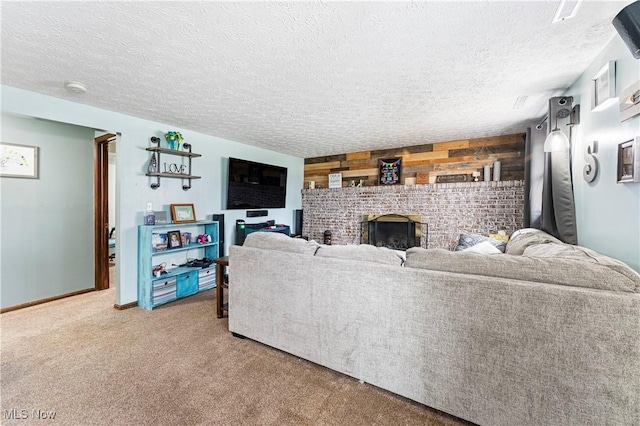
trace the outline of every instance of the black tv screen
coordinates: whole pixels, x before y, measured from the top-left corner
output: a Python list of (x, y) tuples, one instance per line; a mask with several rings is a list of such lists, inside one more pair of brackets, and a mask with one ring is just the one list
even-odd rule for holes
[(227, 197), (227, 209), (284, 208), (286, 199), (287, 168), (233, 158), (229, 158)]

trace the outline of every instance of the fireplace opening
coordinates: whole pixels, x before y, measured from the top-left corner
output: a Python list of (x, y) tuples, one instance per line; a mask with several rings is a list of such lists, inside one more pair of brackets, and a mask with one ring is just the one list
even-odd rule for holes
[(362, 243), (370, 244), (375, 246), (406, 251), (408, 248), (420, 246), (423, 226), (420, 216), (411, 215), (385, 214), (387, 215), (364, 215), (362, 223)]

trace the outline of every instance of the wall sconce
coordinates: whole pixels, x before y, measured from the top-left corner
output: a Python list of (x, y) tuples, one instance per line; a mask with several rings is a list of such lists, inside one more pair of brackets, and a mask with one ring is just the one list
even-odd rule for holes
[(558, 124), (559, 119), (564, 119), (569, 118), (569, 122), (565, 125), (570, 126), (579, 124), (579, 119), (580, 105), (572, 106), (573, 97), (554, 97), (549, 100), (549, 125), (552, 117), (555, 121), (555, 126), (550, 132), (545, 140), (544, 147), (545, 152), (563, 151), (570, 148), (569, 134), (560, 128)]

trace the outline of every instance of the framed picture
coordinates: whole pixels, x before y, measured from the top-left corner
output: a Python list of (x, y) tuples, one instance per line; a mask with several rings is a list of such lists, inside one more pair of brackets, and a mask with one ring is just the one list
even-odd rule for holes
[(401, 158), (394, 158), (390, 159), (379, 159), (379, 175), (378, 184), (383, 185), (396, 184), (400, 182), (401, 172)]
[(335, 173), (333, 174), (328, 174), (328, 187), (331, 188), (341, 188), (342, 186), (342, 173)]
[(194, 205), (192, 204), (171, 204), (172, 219), (174, 223), (180, 223), (195, 222), (196, 220)]
[(22, 145), (1, 142), (0, 145), (0, 176), (3, 177), (29, 178), (38, 179), (38, 147), (34, 146)]
[(615, 61), (610, 61), (592, 78), (591, 101), (591, 110), (595, 112), (603, 110), (616, 101), (615, 88)]
[(163, 251), (167, 249), (167, 234), (163, 233), (153, 233), (152, 236), (152, 251), (155, 252), (159, 251)]
[(182, 242), (181, 238), (180, 231), (176, 230), (177, 231), (171, 231), (167, 232), (168, 242), (168, 249), (173, 249), (177, 248), (182, 247)]
[(640, 137), (635, 138), (618, 144), (618, 155), (617, 182), (619, 183), (640, 182)]

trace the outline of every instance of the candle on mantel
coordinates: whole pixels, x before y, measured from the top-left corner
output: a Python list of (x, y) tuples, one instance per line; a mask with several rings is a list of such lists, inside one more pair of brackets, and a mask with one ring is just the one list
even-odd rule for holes
[(491, 180), (490, 173), (491, 166), (489, 165), (485, 165), (484, 168), (484, 174), (483, 178), (485, 182), (489, 182)]
[(493, 180), (496, 181), (500, 181), (501, 165), (500, 161), (496, 161), (494, 162), (493, 171)]

